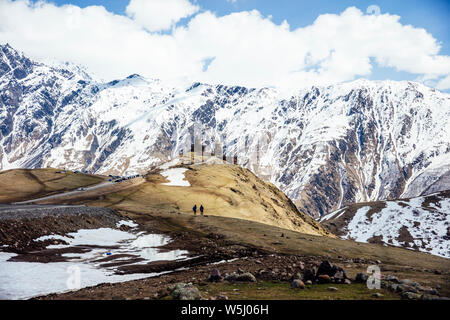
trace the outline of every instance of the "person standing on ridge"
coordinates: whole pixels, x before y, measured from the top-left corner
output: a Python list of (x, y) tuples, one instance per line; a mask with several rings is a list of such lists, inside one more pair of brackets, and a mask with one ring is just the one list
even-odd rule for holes
[(196, 203), (193, 208), (192, 207), (194, 214), (195, 216), (196, 214), (196, 212), (197, 208)]
[(200, 208), (201, 215), (203, 216), (204, 207), (201, 205)]

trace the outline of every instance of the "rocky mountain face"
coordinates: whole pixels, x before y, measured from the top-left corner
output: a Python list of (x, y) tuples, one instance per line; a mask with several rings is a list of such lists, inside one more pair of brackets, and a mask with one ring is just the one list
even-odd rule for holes
[(345, 239), (351, 239), (361, 242), (378, 243), (386, 245), (402, 246), (406, 248), (425, 252), (450, 258), (450, 191), (442, 191), (431, 195), (393, 201), (381, 201), (365, 203), (352, 204), (320, 218), (320, 222), (337, 235)]
[(293, 200), (300, 210), (316, 217), (332, 212), (351, 203), (419, 196), (450, 188), (450, 95), (416, 83), (387, 81), (377, 82), (362, 80), (325, 87), (314, 87), (289, 93), (273, 88), (253, 88), (218, 86), (196, 83), (185, 87), (135, 75), (107, 83), (97, 83), (79, 68), (66, 66), (56, 67), (34, 62), (7, 45), (0, 47), (0, 170), (21, 167), (62, 167), (96, 173), (127, 174), (142, 173), (187, 151), (193, 131), (207, 148), (215, 149), (219, 143), (227, 156), (237, 155), (238, 163), (279, 187)]

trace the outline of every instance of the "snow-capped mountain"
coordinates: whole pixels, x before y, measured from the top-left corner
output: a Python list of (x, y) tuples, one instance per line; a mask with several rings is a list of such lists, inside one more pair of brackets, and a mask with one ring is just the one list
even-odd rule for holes
[(375, 81), (362, 80), (325, 87), (313, 87), (291, 94), (272, 88), (256, 88), (231, 87), (196, 83), (185, 87), (135, 75), (108, 83), (100, 83), (93, 80), (81, 69), (50, 66), (34, 62), (7, 46), (0, 46), (0, 170), (21, 167), (63, 167), (101, 173), (129, 174), (146, 172), (150, 168), (177, 155), (195, 125), (204, 133), (204, 144), (211, 145), (221, 139), (227, 154), (238, 156), (238, 162), (278, 186), (304, 211), (313, 216), (323, 215), (355, 202), (418, 196), (450, 188), (450, 95), (413, 82)]
[(335, 234), (345, 239), (351, 239), (361, 242), (372, 242), (404, 247), (450, 258), (450, 191), (443, 191), (426, 196), (392, 201), (382, 201), (354, 204), (331, 213), (320, 218), (320, 222), (327, 227)]

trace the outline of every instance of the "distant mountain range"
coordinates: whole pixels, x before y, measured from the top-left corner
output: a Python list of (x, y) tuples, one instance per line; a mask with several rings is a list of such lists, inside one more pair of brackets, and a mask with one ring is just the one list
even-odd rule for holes
[[(374, 81), (361, 80), (325, 87), (314, 87), (289, 93), (273, 88), (250, 88), (196, 83), (185, 87), (169, 85), (159, 80), (147, 79), (137, 75), (107, 83), (95, 82), (83, 69), (73, 65), (52, 66), (34, 62), (8, 45), (0, 46), (0, 170), (21, 167), (56, 167), (110, 174), (125, 174), (144, 173), (155, 166), (176, 156), (194, 124), (198, 124), (207, 138), (206, 144), (212, 144), (215, 136), (226, 136), (223, 146), (229, 155), (238, 155), (238, 162), (282, 189), (303, 212), (318, 217), (357, 202), (416, 197), (450, 189), (450, 95), (414, 82)], [(252, 149), (261, 138), (266, 141), (260, 145), (256, 161), (253, 152), (239, 152), (246, 147)]]

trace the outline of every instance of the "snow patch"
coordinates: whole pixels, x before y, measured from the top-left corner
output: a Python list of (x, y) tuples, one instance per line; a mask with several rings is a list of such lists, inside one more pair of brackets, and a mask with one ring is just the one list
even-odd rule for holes
[(183, 168), (172, 168), (166, 170), (160, 173), (170, 182), (164, 183), (163, 184), (163, 185), (172, 186), (190, 186), (190, 185), (189, 181), (185, 180), (185, 176), (184, 173), (189, 169)]
[(126, 226), (133, 228), (135, 228), (139, 225), (138, 224), (131, 220), (123, 220), (119, 221), (116, 225), (117, 227)]
[[(65, 253), (61, 255), (69, 261), (44, 263), (7, 261), (17, 255), (0, 251), (0, 299), (25, 299), (46, 294), (69, 291), (74, 289), (68, 286), (68, 282), (74, 270), (79, 271), (80, 279), (80, 288), (92, 286), (102, 283), (112, 283), (140, 279), (154, 276), (168, 272), (144, 274), (117, 274), (115, 267), (102, 266), (105, 256), (112, 257), (109, 262), (130, 260), (130, 264), (146, 264), (153, 261), (164, 261), (185, 259), (189, 252), (183, 250), (161, 251), (159, 247), (169, 243), (171, 239), (164, 235), (153, 234), (133, 233), (107, 228), (83, 230), (83, 229), (65, 236), (57, 235), (50, 235), (39, 237), (34, 241), (42, 241), (52, 239), (64, 240), (69, 244), (51, 245), (47, 249), (61, 249), (73, 247), (82, 248), (87, 252), (77, 253)], [(135, 225), (129, 221), (122, 221), (122, 225)], [(115, 257), (115, 255), (125, 255), (131, 258)], [(142, 260), (136, 262), (136, 258)]]

